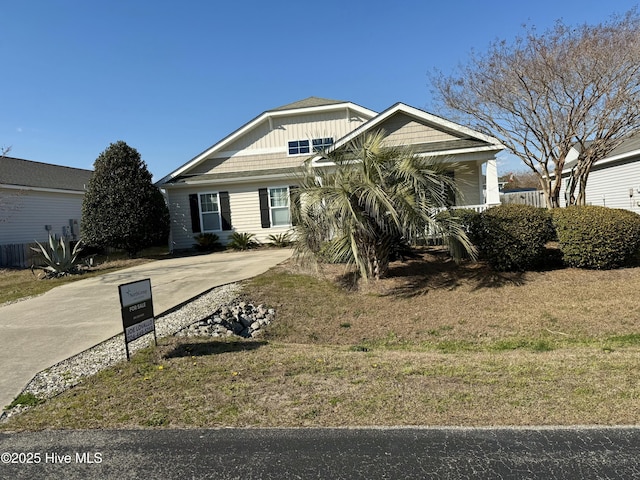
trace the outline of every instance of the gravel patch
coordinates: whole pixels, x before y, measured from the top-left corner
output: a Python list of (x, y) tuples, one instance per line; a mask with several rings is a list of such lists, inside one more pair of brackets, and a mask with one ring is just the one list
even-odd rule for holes
[[(37, 374), (25, 388), (22, 393), (26, 394), (30, 393), (39, 399), (46, 399), (54, 396), (78, 384), (83, 379), (126, 359), (126, 352), (124, 340), (124, 334), (119, 334), (93, 347), (63, 361)], [(177, 309), (155, 319), (156, 334), (158, 338), (169, 336), (185, 330), (189, 326), (209, 316), (218, 309), (233, 302), (238, 296), (241, 288), (239, 283), (233, 283), (216, 288), (200, 296)], [(128, 344), (131, 354), (142, 348), (146, 348), (153, 340), (152, 334), (148, 334)], [(17, 406), (0, 414), (2, 420), (21, 412), (30, 407)]]

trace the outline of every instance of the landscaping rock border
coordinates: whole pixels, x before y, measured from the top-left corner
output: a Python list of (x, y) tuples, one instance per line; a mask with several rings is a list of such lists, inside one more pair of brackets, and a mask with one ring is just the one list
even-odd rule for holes
[(264, 327), (272, 323), (275, 319), (275, 310), (272, 308), (268, 308), (262, 304), (255, 306), (253, 304), (242, 301), (237, 303), (221, 307), (208, 317), (194, 323), (176, 333), (175, 336), (196, 336), (229, 337), (235, 335), (245, 338), (253, 338), (259, 336), (262, 332)]

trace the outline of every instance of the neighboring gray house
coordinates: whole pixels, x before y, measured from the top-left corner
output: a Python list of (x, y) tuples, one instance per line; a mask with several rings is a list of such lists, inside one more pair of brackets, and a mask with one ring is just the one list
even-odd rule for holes
[[(286, 232), (291, 226), (289, 203), (289, 189), (292, 184), (291, 170), (313, 156), (315, 151), (332, 146), (338, 147), (352, 139), (372, 132), (383, 131), (388, 145), (408, 145), (419, 155), (438, 156), (451, 163), (451, 173), (460, 187), (461, 193), (454, 203), (480, 209), (500, 203), (495, 155), (504, 148), (498, 140), (408, 105), (398, 103), (379, 113), (350, 102), (311, 97), (263, 113), (158, 181), (156, 185), (165, 190), (171, 217), (171, 245), (177, 249), (190, 248), (194, 243), (194, 235), (201, 233), (216, 233), (224, 243), (233, 231), (253, 234), (262, 242), (271, 234)], [(324, 166), (322, 158), (316, 156), (313, 163)]]
[[(0, 266), (26, 266), (24, 257), (20, 262), (15, 260), (17, 250), (26, 250), (26, 245), (38, 241), (42, 242), (47, 240), (49, 234), (74, 240), (78, 239), (82, 204), (85, 187), (89, 181), (93, 171), (6, 157), (0, 157)], [(15, 253), (9, 255), (10, 250)]]
[[(588, 177), (586, 192), (586, 204), (591, 205), (597, 205), (630, 210), (640, 214), (640, 134), (625, 141), (604, 158), (597, 160), (594, 164)], [(560, 198), (566, 202), (565, 193), (571, 168), (575, 163), (578, 153), (574, 148), (567, 158), (566, 166), (562, 174), (562, 182)]]

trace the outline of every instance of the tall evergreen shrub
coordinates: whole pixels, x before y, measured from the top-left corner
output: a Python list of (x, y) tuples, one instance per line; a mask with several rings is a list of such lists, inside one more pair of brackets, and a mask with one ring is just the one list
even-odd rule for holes
[(87, 245), (98, 247), (112, 247), (125, 250), (130, 256), (134, 256), (145, 247), (166, 243), (169, 231), (169, 213), (163, 196), (159, 190), (152, 182), (152, 176), (137, 150), (129, 146), (122, 140), (110, 145), (95, 161), (93, 174), (89, 182), (84, 198), (82, 208), (81, 236)]

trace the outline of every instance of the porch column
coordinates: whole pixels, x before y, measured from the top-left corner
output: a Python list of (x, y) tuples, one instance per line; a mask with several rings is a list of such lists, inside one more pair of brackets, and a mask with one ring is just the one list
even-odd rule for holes
[(485, 203), (489, 205), (493, 205), (500, 204), (499, 188), (497, 166), (497, 162), (495, 158), (486, 161), (486, 198)]

